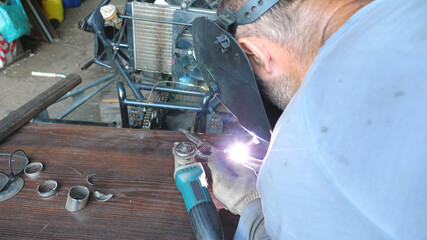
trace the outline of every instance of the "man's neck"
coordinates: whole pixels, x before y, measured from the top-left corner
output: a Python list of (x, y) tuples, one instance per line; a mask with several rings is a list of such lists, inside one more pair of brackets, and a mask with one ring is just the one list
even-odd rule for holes
[(323, 29), (322, 39), (321, 42), (321, 47), (344, 23), (353, 15), (360, 9), (371, 2), (373, 1), (371, 0), (354, 0), (352, 1), (344, 2), (340, 5), (338, 5), (335, 11), (333, 11)]
[(290, 46), (290, 49), (295, 49), (293, 62), (298, 63), (294, 71), (301, 82), (303, 78), (313, 62), (319, 50), (330, 37), (355, 13), (360, 9), (372, 1), (373, 0), (357, 0), (335, 1), (315, 1), (305, 1), (305, 6), (301, 5), (299, 9), (299, 21), (304, 21), (304, 23), (300, 24), (300, 28), (297, 30), (300, 34), (292, 44), (297, 47)]

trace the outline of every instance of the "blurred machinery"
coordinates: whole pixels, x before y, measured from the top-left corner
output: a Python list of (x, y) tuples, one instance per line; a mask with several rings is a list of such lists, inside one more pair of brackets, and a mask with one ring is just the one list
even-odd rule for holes
[(80, 29), (94, 33), (95, 39), (95, 45), (94, 58), (82, 67), (83, 71), (95, 63), (112, 70), (112, 75), (106, 80), (98, 83), (101, 84), (113, 79), (117, 85), (121, 115), (121, 126), (148, 129), (167, 129), (190, 128), (194, 131), (213, 133), (244, 133), (237, 120), (215, 97), (215, 93), (205, 82), (197, 64), (194, 53), (192, 31), (192, 21), (196, 18), (202, 16), (215, 20), (217, 1), (201, 0), (182, 1), (168, 0), (169, 5), (159, 5), (147, 2), (133, 1), (127, 0), (123, 11), (119, 10), (108, 4), (110, 0), (104, 0), (89, 16), (81, 20), (78, 25)]

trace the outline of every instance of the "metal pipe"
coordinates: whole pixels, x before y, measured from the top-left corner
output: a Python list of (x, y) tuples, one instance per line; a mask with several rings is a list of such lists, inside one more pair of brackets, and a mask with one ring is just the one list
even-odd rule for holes
[[(122, 52), (120, 51), (120, 47), (115, 45), (113, 45), (113, 51), (114, 49), (113, 58), (114, 58), (116, 54), (118, 54), (124, 59), (128, 62), (129, 62), (129, 60), (126, 55)], [(122, 41), (124, 30), (126, 28), (121, 28), (119, 32), (118, 38), (116, 42), (115, 40), (116, 36), (114, 36), (114, 42), (120, 43)], [(128, 19), (125, 19), (123, 22), (123, 24), (125, 27)]]
[[(95, 33), (104, 46), (107, 52), (107, 56), (111, 58), (115, 66), (120, 73), (126, 81), (131, 89), (133, 93), (138, 100), (146, 100), (143, 96), (139, 91), (133, 84), (131, 77), (119, 59), (113, 54), (114, 50), (113, 49), (110, 45), (110, 41), (107, 39), (103, 33), (103, 29), (102, 28), (104, 23), (103, 18), (98, 10), (94, 12), (93, 13), (89, 19), (89, 23), (92, 27), (94, 29)], [(102, 65), (102, 64), (95, 59), (95, 63)], [(110, 66), (106, 65), (110, 68), (112, 67)]]
[[(118, 47), (127, 48), (129, 47), (129, 45), (125, 43), (120, 43), (119, 45), (118, 43)], [(110, 40), (110, 44), (112, 47), (117, 46), (117, 44), (115, 42), (111, 41)]]
[(31, 1), (29, 0), (27, 0), (27, 2), (37, 21), (41, 27), (43, 31), (46, 35), (48, 39), (49, 42), (53, 42), (53, 39), (51, 35), (44, 24), (38, 13), (34, 7)]
[(110, 74), (86, 85), (82, 87), (71, 91), (66, 94), (57, 101), (58, 102), (70, 97), (71, 97), (75, 95), (85, 91), (87, 89), (97, 85), (110, 79), (114, 77), (114, 75), (112, 74)]
[(37, 123), (45, 123), (58, 124), (77, 125), (90, 126), (109, 127), (116, 127), (117, 124), (115, 123), (98, 122), (78, 121), (73, 120), (57, 119), (47, 119), (39, 118), (35, 118), (30, 121), (30, 122)]
[(120, 73), (124, 78), (131, 89), (133, 93), (138, 100), (145, 100), (145, 98), (137, 88), (135, 87), (133, 82), (129, 74), (125, 69), (121, 62), (120, 61), (116, 56), (115, 58), (114, 56), (113, 61), (115, 64)]
[(135, 86), (139, 89), (146, 90), (150, 90), (166, 92), (174, 93), (191, 95), (200, 96), (205, 96), (207, 92), (201, 92), (188, 90), (176, 89), (167, 87), (155, 86), (153, 90), (153, 85), (137, 83), (135, 83)]
[(97, 59), (94, 59), (94, 61), (95, 63), (109, 69), (113, 68), (109, 65), (107, 64), (106, 64), (101, 61)]
[(81, 210), (82, 209), (86, 206), (90, 193), (90, 192), (87, 187), (79, 185), (78, 185), (69, 189), (66, 204), (66, 208), (68, 211), (72, 211), (72, 212)]
[(73, 104), (72, 106), (62, 113), (55, 118), (58, 119), (62, 119), (67, 116), (67, 115), (73, 111), (78, 107), (94, 96), (99, 92), (101, 91), (111, 83), (115, 80), (113, 79), (110, 80), (99, 87), (78, 101)]
[(31, 75), (34, 76), (49, 77), (57, 77), (64, 78), (67, 76), (64, 74), (53, 73), (41, 72), (31, 72)]
[(206, 110), (210, 100), (213, 96), (212, 94), (207, 94), (202, 100), (202, 105), (204, 110)]
[(202, 111), (202, 107), (200, 106), (195, 106), (181, 105), (177, 104), (169, 103), (151, 102), (153, 103), (148, 102), (144, 102), (133, 100), (128, 99), (124, 99), (123, 102), (124, 104), (137, 107), (141, 107), (158, 108), (164, 109), (179, 110), (201, 111)]
[(188, 23), (184, 23), (169, 21), (165, 20), (153, 19), (138, 17), (123, 15), (117, 15), (121, 18), (137, 20), (153, 22), (160, 23), (176, 25), (191, 26), (193, 25)]
[(123, 57), (121, 58), (127, 62), (129, 62), (129, 60), (128, 55), (127, 57), (119, 48), (117, 52), (120, 57)]
[(87, 62), (82, 68), (81, 66), (81, 70), (87, 70), (94, 62), (95, 64), (95, 58), (93, 58)]
[(123, 82), (119, 81), (118, 80), (117, 87), (120, 108), (122, 123), (122, 127), (125, 128), (129, 128), (129, 121), (128, 110), (126, 104), (124, 104), (124, 100), (126, 99), (126, 93)]

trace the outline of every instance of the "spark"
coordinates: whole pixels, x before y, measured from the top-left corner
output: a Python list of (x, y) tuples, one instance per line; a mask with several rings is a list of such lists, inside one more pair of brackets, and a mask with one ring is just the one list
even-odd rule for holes
[(226, 150), (226, 152), (231, 159), (240, 163), (242, 163), (246, 161), (249, 157), (249, 153), (248, 146), (244, 144), (240, 143), (236, 143)]

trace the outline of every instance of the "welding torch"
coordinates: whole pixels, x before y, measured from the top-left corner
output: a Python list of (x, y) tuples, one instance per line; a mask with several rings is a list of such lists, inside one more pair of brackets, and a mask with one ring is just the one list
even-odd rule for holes
[(255, 136), (249, 141), (247, 143), (237, 142), (229, 146), (223, 150), (220, 150), (205, 140), (198, 137), (187, 130), (183, 129), (179, 129), (179, 131), (185, 134), (190, 141), (197, 145), (199, 149), (196, 156), (202, 159), (208, 161), (210, 154), (214, 151), (223, 151), (227, 155), (229, 160), (237, 162), (251, 169), (256, 173), (258, 173), (263, 161), (252, 157), (249, 154), (249, 150), (252, 145), (260, 143)]

